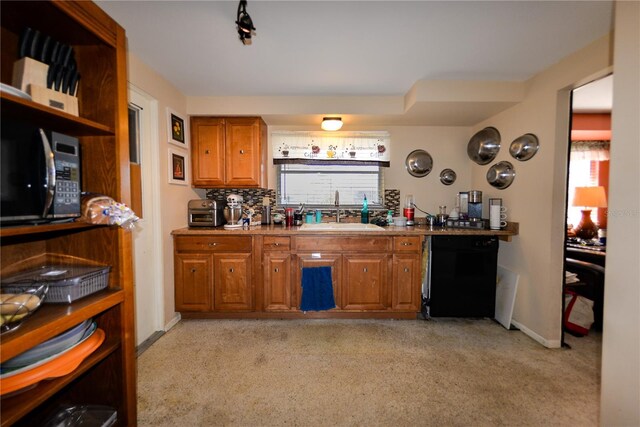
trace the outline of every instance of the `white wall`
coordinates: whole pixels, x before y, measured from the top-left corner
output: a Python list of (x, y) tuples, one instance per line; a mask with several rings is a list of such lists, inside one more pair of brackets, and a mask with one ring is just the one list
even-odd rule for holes
[(601, 426), (640, 426), (640, 269), (639, 265), (640, 219), (640, 46), (640, 2), (616, 2), (615, 25), (613, 111), (612, 118), (612, 139), (610, 164), (608, 236), (603, 325), (603, 346), (601, 379)]
[[(345, 126), (341, 131), (388, 131), (391, 139), (391, 154), (390, 167), (384, 169), (385, 189), (401, 189), (401, 208), (406, 194), (414, 194), (416, 206), (431, 213), (437, 213), (439, 205), (446, 205), (448, 210), (454, 207), (456, 192), (469, 190), (470, 178), (466, 148), (469, 138), (470, 129), (466, 127), (404, 126), (372, 127), (353, 127)], [(406, 156), (415, 149), (422, 149), (426, 151), (432, 156), (434, 164), (432, 172), (425, 177), (417, 178), (412, 176), (406, 171), (405, 164)], [(452, 168), (457, 174), (457, 180), (452, 186), (446, 186), (440, 182), (439, 177), (440, 171), (445, 168)], [(269, 137), (272, 132), (284, 130), (298, 130), (319, 131), (319, 124), (315, 127), (285, 126), (269, 126)], [(272, 164), (271, 149), (269, 149), (269, 188), (275, 188), (275, 168)], [(425, 217), (422, 213), (416, 212), (417, 217)]]
[[(556, 347), (560, 346), (561, 332), (564, 230), (564, 218), (569, 130), (569, 91), (579, 83), (586, 83), (590, 77), (610, 67), (610, 41), (608, 36), (597, 41), (532, 78), (527, 84), (527, 92), (523, 102), (477, 125), (474, 132), (486, 126), (495, 126), (502, 134), (502, 147), (495, 161), (507, 160), (514, 164), (516, 175), (514, 182), (509, 188), (497, 192), (509, 210), (509, 219), (520, 223), (519, 235), (510, 243), (501, 245), (499, 256), (500, 264), (520, 274), (517, 297), (513, 315), (514, 323), (545, 346)], [(525, 162), (519, 162), (510, 156), (508, 149), (510, 142), (524, 133), (535, 133), (539, 138), (540, 148), (535, 157)], [(471, 182), (475, 189), (495, 194), (495, 190), (486, 181), (486, 173), (491, 164), (482, 167), (471, 162)]]
[(157, 73), (142, 62), (134, 55), (129, 52), (128, 59), (129, 81), (136, 86), (152, 96), (158, 101), (158, 121), (159, 127), (156, 153), (159, 157), (161, 175), (157, 178), (160, 183), (160, 193), (153, 196), (160, 198), (161, 211), (160, 216), (162, 234), (160, 238), (162, 246), (163, 270), (160, 275), (163, 277), (164, 297), (163, 316), (165, 325), (172, 321), (176, 314), (174, 308), (173, 263), (173, 242), (170, 234), (172, 230), (188, 226), (186, 208), (188, 200), (201, 197), (189, 186), (172, 185), (168, 183), (168, 147), (176, 148), (176, 146), (168, 143), (167, 120), (167, 106), (181, 115), (188, 120), (186, 113), (186, 99), (184, 95)]

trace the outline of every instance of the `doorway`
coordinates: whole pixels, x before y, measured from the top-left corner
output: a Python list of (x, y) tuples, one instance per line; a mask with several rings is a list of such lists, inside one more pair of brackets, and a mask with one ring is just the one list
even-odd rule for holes
[[(588, 328), (589, 319), (580, 321), (582, 325), (576, 326), (573, 321), (568, 324), (563, 316), (562, 346), (571, 346), (566, 343), (567, 334), (581, 336), (591, 333), (601, 340), (604, 291), (604, 269), (606, 258), (606, 237), (609, 161), (609, 150), (611, 142), (611, 121), (613, 74), (604, 77), (574, 89), (571, 98), (571, 129), (568, 147), (568, 172), (566, 194), (567, 202), (565, 220), (566, 239), (565, 250), (565, 279), (563, 283), (563, 313), (569, 306), (573, 310), (582, 310), (582, 314), (593, 314), (593, 324)], [(581, 313), (572, 311), (572, 317)]]
[(160, 175), (159, 157), (154, 142), (158, 140), (158, 104), (156, 100), (130, 83), (129, 88), (130, 137), (132, 140), (130, 146), (132, 165), (132, 171), (139, 169), (139, 180), (132, 179), (133, 184), (138, 183), (139, 188), (132, 190), (132, 196), (138, 194), (140, 218), (133, 231), (134, 268), (135, 274), (136, 346), (140, 349), (146, 343), (155, 339), (163, 333), (162, 311), (163, 291), (162, 255), (161, 250), (162, 245), (159, 213), (160, 209), (158, 180), (153, 178)]

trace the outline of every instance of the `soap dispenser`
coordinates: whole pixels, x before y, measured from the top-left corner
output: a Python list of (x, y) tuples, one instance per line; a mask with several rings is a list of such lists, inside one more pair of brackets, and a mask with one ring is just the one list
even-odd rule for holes
[(368, 204), (366, 196), (364, 194), (363, 205), (361, 212), (361, 223), (368, 224), (369, 222), (369, 217)]

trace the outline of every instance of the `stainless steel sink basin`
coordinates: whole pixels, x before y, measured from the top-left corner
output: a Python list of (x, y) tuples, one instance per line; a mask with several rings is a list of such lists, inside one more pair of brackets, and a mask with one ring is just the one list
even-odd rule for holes
[(327, 222), (325, 223), (307, 223), (303, 224), (300, 228), (301, 231), (379, 231), (384, 230), (384, 228), (373, 224), (353, 223), (347, 223)]

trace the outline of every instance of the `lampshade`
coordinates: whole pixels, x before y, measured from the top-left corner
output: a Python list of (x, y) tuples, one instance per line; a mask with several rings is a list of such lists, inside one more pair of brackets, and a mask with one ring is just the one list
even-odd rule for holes
[(321, 124), (321, 128), (326, 131), (335, 131), (339, 130), (342, 126), (343, 124), (341, 118), (342, 117), (324, 117), (322, 122)]
[(598, 208), (603, 207), (607, 207), (607, 202), (604, 187), (602, 186), (594, 186), (592, 187), (576, 187), (573, 199), (573, 206), (592, 207)]

